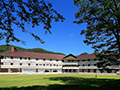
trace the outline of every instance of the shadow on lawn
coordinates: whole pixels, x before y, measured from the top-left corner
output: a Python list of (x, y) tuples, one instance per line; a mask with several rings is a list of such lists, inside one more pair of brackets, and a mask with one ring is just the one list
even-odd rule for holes
[(49, 78), (45, 78), (47, 79), (57, 81), (57, 80), (63, 82), (61, 83), (66, 83), (63, 85), (57, 84), (46, 86), (34, 86), (24, 87), (16, 88), (18, 87), (4, 88), (0, 88), (0, 90), (79, 90), (77, 89), (81, 90), (79, 89), (84, 90), (115, 90), (113, 89), (118, 90), (120, 90), (120, 80), (110, 79), (99, 79), (91, 78), (87, 79), (89, 78), (72, 77), (53, 77)]

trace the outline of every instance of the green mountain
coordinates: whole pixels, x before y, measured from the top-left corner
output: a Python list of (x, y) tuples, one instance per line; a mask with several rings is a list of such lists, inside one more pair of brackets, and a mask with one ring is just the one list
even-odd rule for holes
[(44, 53), (57, 54), (66, 55), (62, 53), (49, 51), (41, 48), (39, 48), (27, 49), (16, 46), (12, 45), (1, 45), (0, 48), (0, 53), (4, 52), (8, 50), (11, 50), (11, 47), (15, 47), (18, 51), (24, 51), (33, 52)]

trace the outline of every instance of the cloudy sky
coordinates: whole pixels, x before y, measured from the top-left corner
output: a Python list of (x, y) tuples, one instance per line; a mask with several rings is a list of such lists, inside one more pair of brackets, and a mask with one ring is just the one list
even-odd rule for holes
[[(47, 33), (45, 36), (45, 31), (41, 25), (37, 27), (33, 28), (32, 29), (30, 25), (26, 25), (26, 28), (30, 30), (34, 33), (42, 38), (45, 42), (46, 43), (42, 44), (34, 39), (32, 36), (26, 33), (22, 33), (20, 29), (18, 27), (14, 26), (15, 31), (14, 31), (16, 35), (15, 36), (21, 39), (26, 41), (26, 45), (20, 44), (22, 43), (13, 42), (9, 43), (9, 44), (25, 48), (42, 48), (50, 51), (59, 52), (63, 53), (67, 55), (71, 53), (75, 55), (79, 55), (79, 54), (84, 52), (88, 52), (89, 54), (94, 52), (94, 50), (90, 47), (92, 46), (88, 46), (82, 41), (85, 39), (84, 35), (81, 36), (80, 34), (81, 30), (86, 29), (86, 25), (85, 23), (80, 25), (74, 24), (73, 21), (76, 20), (74, 15), (77, 11), (78, 8), (75, 6), (73, 0), (45, 0), (46, 2), (50, 1), (48, 2), (52, 3), (54, 9), (58, 11), (59, 13), (63, 15), (66, 20), (63, 22), (58, 22), (56, 24), (53, 20), (52, 24), (52, 28), (50, 29), (52, 33), (52, 34)], [(1, 45), (5, 45), (6, 44), (4, 40), (1, 43)]]

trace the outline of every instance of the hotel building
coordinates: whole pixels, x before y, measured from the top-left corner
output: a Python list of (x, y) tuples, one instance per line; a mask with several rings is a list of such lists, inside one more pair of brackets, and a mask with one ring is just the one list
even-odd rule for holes
[(120, 67), (116, 68), (115, 67), (113, 68), (111, 67), (110, 69), (112, 70), (108, 71), (102, 70), (102, 69), (97, 67), (96, 65), (99, 61), (94, 54), (81, 55), (75, 56), (73, 54), (65, 55), (52, 54), (42, 53), (31, 52), (19, 51), (16, 48), (12, 47), (11, 46), (11, 50), (9, 50), (0, 54), (1, 55), (0, 66), (0, 73), (3, 74), (58, 74), (75, 73), (108, 73), (112, 73), (114, 74), (120, 71)]

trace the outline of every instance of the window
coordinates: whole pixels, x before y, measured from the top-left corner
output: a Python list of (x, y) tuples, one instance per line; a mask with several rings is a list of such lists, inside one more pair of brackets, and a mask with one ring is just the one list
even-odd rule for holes
[(38, 72), (40, 73), (44, 73), (44, 69), (39, 69)]
[(90, 59), (90, 61), (94, 61), (94, 59)]
[(94, 69), (90, 69), (90, 72), (93, 73), (94, 71)]
[(45, 72), (49, 72), (50, 71), (46, 69)]
[(30, 66), (36, 66), (36, 63), (30, 63)]
[(84, 66), (88, 66), (86, 63)]
[(29, 72), (32, 72), (30, 73), (35, 72), (37, 71), (34, 69), (30, 69)]
[(94, 64), (90, 64), (90, 66), (94, 66)]
[(79, 69), (79, 72), (82, 72), (82, 69)]
[(46, 66), (49, 66), (49, 64), (46, 64)]
[(53, 60), (51, 61), (55, 61), (57, 60)]
[(60, 62), (61, 62), (61, 60), (57, 60)]
[(14, 59), (19, 59), (19, 57), (14, 57)]
[(23, 66), (28, 66), (28, 63), (22, 63)]
[(36, 58), (32, 58), (29, 60), (36, 60)]
[(5, 59), (11, 59), (11, 57), (2, 57)]
[(28, 73), (29, 71), (29, 69), (23, 69), (22, 72), (24, 73)]
[(99, 61), (99, 59), (96, 59), (96, 61)]
[(27, 58), (22, 58), (25, 60), (27, 60)]
[(31, 58), (28, 58), (29, 61)]
[(59, 66), (62, 66), (60, 63)]
[(42, 66), (42, 64), (39, 64), (39, 66)]
[(53, 70), (53, 72), (57, 72), (57, 70)]
[(19, 65), (19, 62), (13, 62), (13, 65)]
[(5, 62), (2, 64), (6, 65), (10, 65), (10, 62)]
[(74, 62), (77, 62), (77, 60), (74, 60)]
[(58, 72), (63, 72), (60, 70), (58, 70)]
[(53, 66), (56, 66), (54, 63)]
[(37, 59), (42, 61), (44, 60), (42, 59)]
[(20, 72), (20, 69), (17, 69), (17, 72)]
[(87, 61), (89, 60), (85, 60), (83, 61)]
[(45, 61), (51, 61), (47, 59), (46, 59)]
[(88, 72), (88, 69), (85, 69), (84, 72)]

